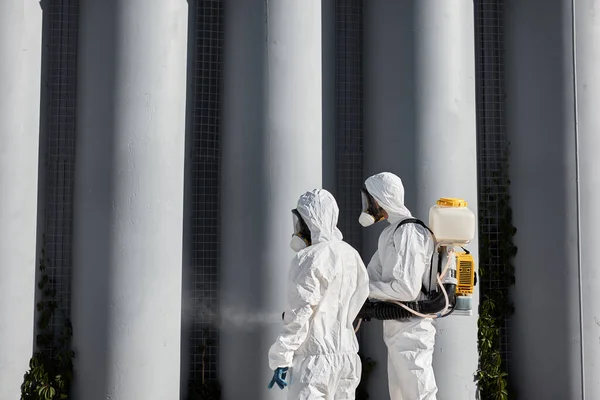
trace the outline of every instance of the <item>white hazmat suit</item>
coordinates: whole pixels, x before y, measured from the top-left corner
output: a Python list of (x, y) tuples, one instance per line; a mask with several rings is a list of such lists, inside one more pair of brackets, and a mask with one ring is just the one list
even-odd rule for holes
[(360, 380), (362, 367), (358, 354), (358, 343), (352, 324), (369, 294), (368, 279), (366, 269), (357, 251), (342, 240), (342, 234), (337, 228), (339, 209), (333, 196), (325, 190), (318, 189), (305, 193), (300, 198), (296, 209), (310, 230), (311, 242), (309, 246), (299, 251), (292, 261), (289, 273), (288, 296), (288, 306), (284, 315), (284, 327), (269, 352), (269, 365), (271, 369), (289, 367), (289, 399), (299, 400), (332, 399), (353, 399)]
[[(421, 291), (422, 287), (435, 288), (431, 284), (434, 278), (430, 267), (435, 245), (434, 239), (429, 231), (420, 225), (413, 223), (404, 224), (398, 228), (399, 223), (408, 218), (413, 218), (410, 212), (404, 205), (404, 189), (401, 179), (396, 175), (384, 172), (368, 178), (365, 183), (366, 189), (388, 215), (387, 221), (391, 224), (382, 231), (378, 241), (378, 247), (368, 266), (368, 271), (370, 282), (370, 297), (377, 300), (412, 301), (425, 298)], [(388, 349), (388, 375), (390, 396), (391, 400), (436, 400), (437, 388), (432, 363), (436, 330), (432, 319), (414, 318), (406, 322), (392, 320), (383, 322), (384, 340)]]

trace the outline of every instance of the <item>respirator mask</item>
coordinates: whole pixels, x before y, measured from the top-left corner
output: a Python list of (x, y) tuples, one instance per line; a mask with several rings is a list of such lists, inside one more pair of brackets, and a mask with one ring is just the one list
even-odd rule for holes
[(297, 209), (292, 210), (293, 218), (293, 226), (294, 232), (291, 239), (290, 246), (294, 252), (298, 252), (306, 248), (311, 245), (311, 236), (310, 231), (308, 227), (297, 210)]
[(363, 227), (367, 227), (372, 225), (384, 219), (383, 209), (379, 206), (375, 200), (368, 192), (364, 187), (361, 191), (362, 211), (359, 217), (358, 221)]

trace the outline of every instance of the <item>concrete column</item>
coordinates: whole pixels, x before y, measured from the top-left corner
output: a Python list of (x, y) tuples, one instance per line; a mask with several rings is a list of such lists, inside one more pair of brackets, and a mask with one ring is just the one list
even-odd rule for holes
[[(365, 3), (365, 133), (365, 177), (385, 170), (401, 176), (405, 185), (407, 206), (415, 216), (427, 222), (429, 209), (441, 196), (466, 198), (472, 210), (477, 211), (476, 140), (474, 37), (473, 1), (469, 0), (447, 0), (442, 2), (435, 0), (399, 1), (370, 0)], [(475, 300), (473, 317), (453, 316), (438, 321), (434, 364), (440, 399), (449, 400), (475, 399), (476, 391), (474, 376), (478, 366), (477, 341), (477, 302)], [(376, 356), (378, 363), (369, 392), (373, 398), (388, 399), (386, 353), (379, 324), (367, 323), (364, 342), (366, 352)], [(369, 258), (376, 248), (380, 226), (365, 232), (365, 259)], [(467, 246), (477, 259), (477, 240)]]
[(38, 0), (2, 0), (0, 4), (0, 322), (0, 398), (12, 399), (20, 397), (20, 387), (32, 353), (34, 344), (34, 326), (37, 218), (38, 194), (38, 171), (40, 108), (42, 12)]
[(220, 376), (224, 379), (235, 379), (235, 384), (224, 385), (224, 399), (283, 399), (286, 395), (277, 388), (269, 392), (267, 385), (272, 375), (267, 362), (268, 349), (281, 329), (281, 314), (285, 307), (288, 266), (294, 254), (289, 247), (292, 230), (292, 210), (302, 192), (321, 186), (322, 178), (322, 125), (321, 2), (289, 0), (227, 0), (226, 5), (224, 64), (224, 87), (222, 161), (221, 305)]
[(515, 312), (513, 324), (511, 376), (520, 398), (552, 398), (595, 399), (600, 397), (600, 297), (598, 293), (600, 278), (597, 272), (597, 246), (600, 236), (597, 226), (600, 216), (597, 199), (600, 194), (600, 181), (598, 177), (600, 142), (600, 117), (597, 112), (600, 95), (600, 23), (596, 17), (598, 1), (562, 0), (524, 2), (512, 0), (507, 3), (506, 75), (507, 79), (507, 125), (511, 140), (512, 194), (515, 224), (519, 230), (515, 238), (519, 251), (516, 260)]
[(186, 0), (111, 0), (107, 1), (85, 1), (80, 4), (76, 163), (74, 221), (73, 314), (76, 379), (75, 395), (80, 399), (176, 399), (180, 392), (180, 356), (183, 192), (188, 4)]
[(579, 173), (579, 196), (580, 215), (579, 219), (581, 252), (580, 257), (580, 277), (582, 306), (581, 311), (582, 345), (583, 363), (584, 399), (600, 399), (600, 294), (597, 290), (600, 286), (600, 275), (597, 268), (598, 254), (597, 247), (600, 242), (600, 206), (598, 202), (600, 195), (600, 115), (597, 108), (600, 103), (600, 32), (600, 22), (597, 17), (600, 2), (576, 0), (574, 17), (575, 25), (575, 45), (574, 60), (576, 67), (575, 85), (577, 98), (578, 128), (578, 142), (576, 147)]

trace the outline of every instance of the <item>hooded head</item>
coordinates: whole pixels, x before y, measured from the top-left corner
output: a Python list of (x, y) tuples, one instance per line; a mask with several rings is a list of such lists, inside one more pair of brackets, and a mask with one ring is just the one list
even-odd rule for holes
[(318, 243), (329, 241), (340, 241), (343, 237), (341, 232), (337, 227), (339, 213), (339, 209), (335, 199), (331, 193), (323, 189), (314, 189), (303, 194), (298, 201), (297, 210), (309, 229), (311, 236), (311, 244), (314, 245)]
[(401, 179), (394, 174), (387, 172), (382, 172), (368, 178), (365, 182), (366, 189), (372, 197), (376, 200), (380, 207), (388, 213), (388, 222), (394, 223), (407, 218), (411, 218), (413, 214), (404, 206), (404, 188)]

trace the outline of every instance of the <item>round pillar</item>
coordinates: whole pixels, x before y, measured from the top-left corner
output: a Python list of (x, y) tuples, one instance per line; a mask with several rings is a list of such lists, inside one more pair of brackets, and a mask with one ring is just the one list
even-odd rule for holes
[(0, 4), (0, 345), (0, 398), (15, 399), (20, 397), (20, 387), (34, 349), (35, 278), (37, 261), (36, 251), (38, 199), (38, 165), (39, 147), (42, 33), (42, 11), (38, 1), (24, 0), (2, 0)]
[(283, 396), (279, 389), (268, 390), (267, 385), (272, 376), (267, 357), (268, 350), (282, 327), (281, 314), (286, 306), (286, 288), (288, 268), (294, 254), (289, 246), (292, 232), (292, 210), (303, 192), (320, 187), (322, 182), (322, 120), (321, 1), (269, 0), (227, 0), (225, 7), (224, 88), (222, 153), (221, 262), (221, 301), (220, 375), (225, 380), (233, 377), (236, 383), (223, 386), (224, 400), (251, 399), (277, 399)]
[(75, 175), (72, 315), (74, 332), (76, 398), (93, 400), (107, 399), (176, 399), (180, 392), (180, 358), (183, 194), (188, 2), (184, 0), (114, 0), (110, 1), (84, 1), (80, 5), (77, 111), (76, 175)]
[(600, 169), (600, 117), (597, 110), (600, 103), (600, 49), (598, 45), (600, 41), (600, 22), (597, 17), (599, 2), (576, 0), (574, 4), (575, 41), (574, 58), (576, 70), (575, 83), (577, 102), (578, 124), (576, 150), (579, 186), (578, 195), (579, 199), (580, 251), (581, 316), (583, 367), (584, 399), (600, 398), (600, 294), (597, 289), (600, 285), (600, 275), (597, 271), (596, 263), (598, 258), (596, 248), (600, 240), (600, 207), (597, 200), (600, 196), (600, 179), (597, 174)]
[(600, 299), (596, 249), (600, 234), (597, 228), (600, 217), (597, 200), (600, 195), (600, 182), (598, 178), (600, 142), (600, 116), (597, 111), (600, 94), (600, 22), (597, 17), (597, 1), (553, 0), (544, 3), (544, 12), (530, 2), (508, 1), (506, 15), (507, 130), (511, 141), (511, 187), (514, 224), (519, 229), (514, 239), (519, 251), (516, 257), (514, 299), (516, 312), (513, 318), (511, 339), (512, 349), (511, 378), (520, 398), (553, 398), (594, 399), (600, 397)]
[[(365, 177), (384, 171), (393, 172), (402, 178), (406, 192), (405, 203), (415, 216), (428, 223), (429, 208), (441, 197), (459, 197), (467, 200), (471, 209), (477, 213), (477, 198), (475, 79), (473, 2), (469, 0), (422, 0), (418, 1), (365, 1), (365, 98), (364, 102), (365, 128)], [(474, 376), (478, 367), (477, 336), (477, 322), (478, 292), (475, 291), (472, 316), (453, 316), (437, 321), (436, 349), (433, 362), (440, 398), (451, 400), (475, 399), (476, 391)], [(365, 325), (365, 348), (367, 355), (376, 356), (378, 364), (369, 391), (376, 399), (389, 399), (387, 379), (387, 353), (382, 336), (381, 323)], [(383, 225), (364, 233), (364, 258), (369, 260), (377, 246), (377, 239)], [(468, 247), (477, 260), (478, 243), (475, 239)]]

